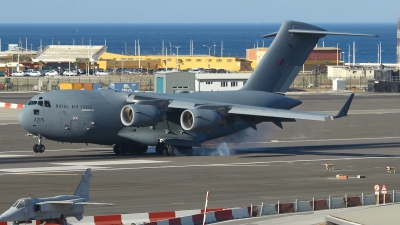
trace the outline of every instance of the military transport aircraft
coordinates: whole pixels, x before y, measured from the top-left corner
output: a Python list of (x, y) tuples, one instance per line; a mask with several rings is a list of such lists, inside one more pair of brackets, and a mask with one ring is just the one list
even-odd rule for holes
[(285, 21), (278, 32), (262, 36), (275, 38), (257, 67), (241, 90), (233, 91), (184, 93), (167, 94), (163, 93), (121, 92), (110, 90), (86, 91), (87, 90), (52, 91), (34, 96), (18, 114), (18, 120), (21, 126), (32, 134), (39, 140), (33, 147), (34, 152), (42, 152), (46, 149), (42, 143), (43, 138), (62, 142), (81, 143), (91, 143), (105, 145), (113, 145), (113, 149), (116, 154), (139, 154), (147, 151), (148, 146), (155, 146), (157, 154), (174, 155), (191, 155), (193, 146), (200, 146), (202, 142), (225, 136), (247, 128), (257, 129), (256, 125), (262, 122), (271, 122), (282, 129), (282, 122), (299, 119), (324, 121), (326, 117), (335, 118), (346, 116), (354, 94), (352, 94), (337, 115), (333, 115), (290, 110), (303, 102), (285, 96), (281, 93), (286, 92), (319, 39), (327, 35), (342, 35), (375, 36), (371, 35), (330, 32), (312, 25), (295, 21)]
[(59, 219), (64, 225), (66, 221), (64, 221), (66, 217), (74, 217), (78, 220), (82, 220), (84, 209), (83, 205), (114, 205), (109, 203), (100, 203), (90, 202), (89, 193), (91, 171), (90, 167), (83, 176), (82, 174), (82, 179), (75, 192), (74, 195), (65, 195), (43, 198), (37, 198), (31, 197), (19, 199), (6, 211), (0, 215), (0, 221), (12, 221), (17, 223), (26, 222), (24, 223), (34, 220), (39, 220), (42, 222), (52, 222)]

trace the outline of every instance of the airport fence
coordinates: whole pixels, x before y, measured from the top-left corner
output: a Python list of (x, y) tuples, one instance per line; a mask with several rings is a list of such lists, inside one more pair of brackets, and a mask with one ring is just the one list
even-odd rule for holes
[(317, 88), (318, 89), (332, 89), (334, 79), (341, 79), (345, 80), (345, 84), (346, 88), (357, 88), (361, 89), (366, 90), (368, 86), (368, 80), (370, 80), (370, 78), (364, 77), (357, 77), (353, 76), (346, 79), (339, 77), (328, 78), (326, 74), (322, 75), (318, 75), (316, 78), (314, 74), (305, 74), (303, 75), (298, 75), (295, 79), (291, 85), (292, 90), (293, 89), (315, 89), (316, 86)]
[(45, 77), (18, 77), (0, 78), (0, 92), (9, 91), (7, 92), (30, 91), (34, 90), (38, 91), (58, 90), (58, 83), (97, 83), (101, 84), (103, 88), (108, 88), (109, 83), (128, 82), (138, 82), (140, 85), (140, 89), (144, 91), (152, 91), (154, 87), (154, 75), (142, 75), (102, 76), (67, 76)]
[[(101, 76), (88, 76), (84, 75), (82, 76), (67, 76), (45, 77), (10, 77), (8, 81), (3, 77), (0, 78), (0, 91), (23, 91), (42, 90), (40, 91), (56, 90), (59, 83), (98, 83), (102, 84), (103, 88), (107, 88), (110, 83), (123, 82), (140, 82), (140, 89), (144, 91), (154, 91), (154, 75), (123, 75)], [(333, 81), (325, 75), (318, 75), (317, 78), (312, 74), (300, 74), (295, 79), (291, 86), (293, 90), (300, 89), (332, 89)], [(346, 88), (358, 88), (364, 90), (366, 90), (368, 86), (368, 78), (361, 77), (357, 78), (354, 77), (346, 79)]]

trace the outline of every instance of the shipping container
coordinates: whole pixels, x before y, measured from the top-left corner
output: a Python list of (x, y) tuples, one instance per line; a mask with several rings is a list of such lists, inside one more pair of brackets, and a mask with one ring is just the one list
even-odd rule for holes
[(82, 88), (86, 90), (93, 90), (93, 84), (91, 83), (82, 83)]
[(98, 90), (102, 88), (102, 84), (100, 83), (93, 83), (93, 88), (91, 89), (95, 90)]
[(72, 90), (72, 84), (70, 83), (59, 83), (59, 90)]
[(82, 83), (72, 83), (72, 89), (75, 90), (81, 90), (82, 88)]
[(133, 92), (139, 89), (139, 85), (138, 82), (126, 82), (122, 83), (110, 83), (109, 85), (109, 89), (120, 91), (131, 92)]

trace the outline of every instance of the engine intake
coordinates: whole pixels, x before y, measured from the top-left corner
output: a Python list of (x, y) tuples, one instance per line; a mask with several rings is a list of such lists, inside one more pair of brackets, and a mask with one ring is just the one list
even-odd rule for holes
[(221, 126), (225, 124), (225, 120), (221, 118), (220, 114), (213, 110), (205, 109), (189, 109), (184, 111), (183, 111), (181, 115), (180, 120), (181, 125), (184, 130), (193, 131), (209, 131), (215, 129), (219, 126)]
[(131, 104), (123, 107), (121, 111), (121, 119), (122, 123), (126, 126), (138, 127), (153, 126), (162, 121), (166, 118), (165, 114), (156, 107), (152, 105), (145, 105)]

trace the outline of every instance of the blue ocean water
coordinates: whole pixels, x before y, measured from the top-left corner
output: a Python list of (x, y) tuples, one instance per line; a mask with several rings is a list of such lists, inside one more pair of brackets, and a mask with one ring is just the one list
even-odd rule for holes
[[(135, 40), (140, 40), (141, 55), (162, 54), (162, 39), (166, 47), (172, 46), (171, 50), (175, 54), (177, 50), (173, 46), (181, 46), (178, 53), (188, 55), (190, 51), (190, 41), (193, 40), (194, 46), (194, 54), (208, 54), (209, 49), (203, 45), (211, 46), (215, 44), (215, 55), (220, 56), (221, 52), (221, 41), (223, 41), (223, 56), (230, 56), (245, 57), (246, 49), (256, 46), (269, 46), (273, 38), (263, 39), (262, 35), (278, 31), (280, 24), (0, 24), (1, 49), (6, 50), (9, 44), (17, 44), (21, 42), (24, 48), (38, 50), (41, 40), (43, 46), (52, 44), (79, 45), (83, 44), (102, 45), (106, 43), (108, 52), (134, 54)], [(353, 59), (353, 42), (356, 42), (356, 63), (365, 62), (377, 62), (378, 43), (382, 43), (382, 63), (396, 63), (396, 23), (377, 23), (375, 24), (316, 24), (317, 26), (330, 31), (377, 34), (382, 37), (327, 36), (319, 41), (319, 45), (334, 46), (338, 44), (345, 56), (344, 60), (348, 62), (348, 46), (351, 46), (350, 54)], [(211, 48), (211, 54), (214, 55), (214, 48)]]

